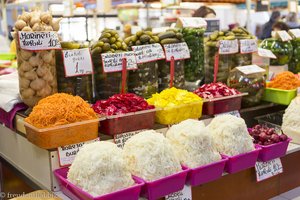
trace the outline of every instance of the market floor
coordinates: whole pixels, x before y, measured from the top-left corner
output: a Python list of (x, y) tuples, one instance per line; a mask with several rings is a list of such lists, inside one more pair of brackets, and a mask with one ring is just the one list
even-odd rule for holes
[(294, 189), (287, 192), (283, 193), (276, 197), (269, 199), (272, 200), (300, 200), (300, 187), (298, 187)]

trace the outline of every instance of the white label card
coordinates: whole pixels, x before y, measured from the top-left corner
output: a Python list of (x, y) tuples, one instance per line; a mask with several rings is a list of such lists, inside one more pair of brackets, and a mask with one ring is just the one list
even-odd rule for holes
[(238, 52), (239, 50), (238, 40), (220, 40), (219, 43), (219, 54), (233, 54)]
[(116, 145), (120, 148), (123, 148), (127, 140), (131, 138), (133, 136), (143, 131), (146, 131), (144, 130), (140, 130), (136, 131), (124, 133), (122, 133), (120, 134), (114, 135), (114, 141)]
[(207, 26), (207, 22), (202, 18), (198, 17), (179, 17), (179, 22), (181, 23), (182, 27), (187, 28), (203, 28)]
[(53, 31), (29, 32), (20, 31), (18, 32), (18, 36), (20, 47), (21, 49), (26, 50), (32, 51), (39, 50), (46, 50), (57, 49), (61, 49), (61, 46), (58, 37), (57, 32)]
[(278, 158), (273, 160), (265, 162), (256, 162), (255, 168), (256, 172), (256, 177), (258, 182), (262, 181), (269, 178), (279, 174), (283, 172), (283, 167), (280, 158)]
[(264, 57), (276, 59), (276, 57), (273, 52), (267, 49), (259, 48), (258, 49), (258, 55), (262, 57)]
[(192, 200), (192, 190), (190, 185), (185, 185), (183, 189), (183, 190), (170, 194), (165, 197), (165, 200)]
[(256, 65), (249, 65), (247, 66), (235, 67), (244, 74), (246, 75), (256, 73), (260, 73), (265, 72), (265, 69), (262, 68)]
[(183, 43), (167, 44), (164, 45), (165, 52), (167, 61), (171, 61), (171, 58), (173, 55), (174, 59), (175, 60), (181, 60), (190, 58), (190, 52), (188, 47), (186, 43), (184, 41)]
[(90, 52), (89, 48), (83, 48), (83, 49), (63, 50), (62, 50), (64, 66), (65, 70), (65, 76), (67, 77), (71, 77), (85, 75), (92, 74), (93, 72), (93, 66)]
[(80, 149), (81, 148), (82, 148), (84, 144), (87, 144), (92, 143), (98, 141), (100, 141), (100, 138), (96, 138), (96, 139), (88, 141), (75, 144), (63, 146), (62, 147), (58, 147), (58, 149), (59, 163), (61, 167), (66, 166), (67, 166), (71, 165), (75, 158), (75, 157)]
[(241, 118), (240, 114), (238, 110), (234, 110), (234, 111), (227, 112), (214, 115), (216, 116), (214, 117), (218, 116), (223, 115), (229, 115), (227, 114), (231, 115)]
[(289, 32), (292, 36), (296, 38), (300, 38), (300, 29), (290, 29)]
[(287, 41), (292, 40), (292, 38), (287, 32), (283, 30), (284, 31), (277, 31), (276, 33), (279, 38), (283, 41)]
[(255, 39), (243, 39), (245, 40), (240, 40), (240, 51), (242, 54), (245, 53), (251, 53), (256, 52), (258, 48), (257, 45), (257, 40)]
[(107, 53), (101, 54), (103, 67), (103, 71), (106, 73), (113, 72), (117, 72), (122, 71), (122, 62), (123, 58), (126, 58), (126, 66), (127, 70), (137, 69), (136, 57), (135, 56), (133, 52), (132, 51), (130, 52), (112, 53)]
[(156, 43), (154, 44), (145, 45), (137, 46), (133, 46), (132, 48), (136, 57), (137, 62), (138, 64), (143, 63), (165, 59), (165, 55), (163, 50), (160, 44)]

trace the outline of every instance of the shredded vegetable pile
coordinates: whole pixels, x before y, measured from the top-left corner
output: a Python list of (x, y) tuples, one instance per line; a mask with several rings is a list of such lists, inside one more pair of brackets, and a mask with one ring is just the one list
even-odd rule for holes
[(68, 94), (62, 93), (58, 93), (53, 95), (52, 95), (41, 100), (38, 103), (33, 109), (30, 115), (24, 120), (28, 123), (38, 128), (45, 128), (77, 122), (87, 120), (96, 119), (97, 117), (96, 113), (93, 110), (88, 103), (85, 102), (81, 97), (77, 96), (73, 96)]
[(267, 87), (271, 88), (275, 88), (279, 89), (288, 90), (296, 89), (296, 88), (300, 87), (300, 79), (297, 78), (292, 72), (287, 71), (277, 74), (274, 79), (267, 84)]
[(219, 83), (215, 83), (205, 84), (200, 87), (196, 90), (195, 89), (194, 93), (203, 98), (207, 99), (211, 99), (220, 97), (229, 96), (233, 95), (240, 94), (240, 92), (234, 88), (231, 88), (224, 84), (225, 83), (217, 82)]
[(136, 95), (131, 93), (126, 93), (128, 94), (116, 94), (106, 100), (100, 100), (96, 102), (93, 106), (94, 111), (99, 114), (108, 116), (113, 115), (123, 114), (145, 110), (154, 109), (154, 106), (148, 104), (146, 100)]
[(146, 101), (151, 105), (153, 105), (156, 107), (164, 108), (167, 107), (171, 107), (179, 105), (191, 103), (196, 102), (198, 102), (202, 100), (200, 97), (193, 93), (186, 90), (178, 89), (173, 87), (173, 88), (163, 90), (162, 92), (158, 94), (158, 93), (151, 95), (153, 96)]

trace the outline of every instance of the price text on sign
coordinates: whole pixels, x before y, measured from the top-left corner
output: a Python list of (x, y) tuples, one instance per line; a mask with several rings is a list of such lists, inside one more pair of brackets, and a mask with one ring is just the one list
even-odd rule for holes
[(140, 132), (145, 131), (143, 130), (139, 130), (137, 131), (129, 132), (120, 134), (114, 135), (114, 141), (116, 145), (120, 148), (123, 148), (125, 144), (125, 142), (133, 136), (139, 133)]
[(267, 49), (259, 48), (258, 49), (258, 55), (262, 57), (264, 57), (276, 59), (276, 57), (273, 53), (273, 52)]
[(283, 167), (280, 158), (279, 158), (266, 162), (256, 162), (256, 163), (255, 167), (257, 180), (258, 182), (269, 178), (279, 174), (283, 172)]
[(61, 49), (61, 46), (59, 41), (58, 38), (57, 32), (53, 31), (32, 32), (30, 32), (18, 31), (18, 36), (20, 47), (21, 49), (26, 50), (34, 51), (37, 50), (46, 50), (57, 49)]
[(214, 116), (227, 115), (229, 115), (227, 114), (235, 116), (240, 118), (241, 117), (239, 111), (237, 110), (232, 111), (223, 113), (217, 114)]
[(300, 38), (300, 29), (290, 29), (289, 32), (292, 36), (296, 38)]
[(94, 73), (93, 72), (93, 66), (90, 51), (88, 48), (84, 48), (84, 49), (64, 50), (62, 51), (63, 57), (64, 66), (65, 70), (65, 76), (68, 77), (85, 75)]
[(183, 189), (183, 190), (170, 194), (166, 196), (165, 200), (192, 200), (192, 193), (191, 186), (189, 185), (185, 185)]
[(238, 52), (239, 50), (238, 41), (236, 40), (220, 40), (219, 43), (219, 54), (233, 54)]
[(96, 139), (85, 142), (69, 145), (64, 146), (62, 147), (58, 147), (58, 153), (60, 166), (66, 166), (71, 165), (75, 158), (75, 157), (80, 149), (81, 148), (82, 148), (84, 144), (86, 144), (98, 141), (101, 140), (98, 138)]
[(107, 53), (101, 54), (103, 67), (103, 71), (106, 73), (113, 72), (117, 72), (122, 71), (122, 59), (125, 58), (126, 58), (127, 64), (127, 70), (136, 69), (137, 69), (136, 59), (134, 53), (132, 52), (122, 52), (120, 53)]
[(165, 59), (165, 55), (161, 45), (156, 43), (156, 44), (143, 45), (139, 46), (133, 46), (132, 48), (136, 57), (137, 62), (138, 64), (147, 62), (154, 61), (158, 60)]
[(279, 36), (282, 41), (287, 41), (292, 40), (291, 36), (285, 31), (277, 31), (277, 35)]
[(167, 61), (171, 61), (171, 58), (173, 55), (174, 59), (175, 60), (181, 60), (190, 58), (190, 54), (189, 49), (186, 43), (184, 41), (183, 43), (167, 44), (164, 45), (165, 52)]
[(256, 65), (248, 65), (246, 66), (236, 67), (238, 70), (247, 75), (249, 74), (260, 73), (266, 72), (264, 71), (266, 70)]
[(256, 52), (258, 48), (257, 45), (257, 40), (253, 39), (246, 39), (244, 40), (240, 40), (240, 51), (242, 54), (245, 53), (251, 53)]
[(201, 28), (202, 26), (202, 28), (207, 26), (207, 22), (202, 18), (198, 17), (180, 17), (179, 20), (181, 23), (183, 28), (184, 27), (197, 28)]

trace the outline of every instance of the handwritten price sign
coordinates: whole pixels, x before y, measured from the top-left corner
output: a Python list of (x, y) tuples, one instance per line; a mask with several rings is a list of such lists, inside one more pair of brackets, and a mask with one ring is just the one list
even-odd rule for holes
[(30, 32), (28, 32), (20, 31), (18, 32), (18, 36), (20, 47), (21, 49), (26, 50), (32, 51), (39, 50), (46, 50), (57, 49), (61, 49), (61, 46), (58, 37), (57, 32), (53, 31)]
[(255, 166), (257, 181), (259, 182), (279, 174), (283, 172), (283, 167), (280, 158), (279, 158), (266, 162), (257, 162)]
[(156, 43), (156, 44), (143, 45), (139, 46), (133, 46), (132, 48), (136, 57), (137, 62), (138, 64), (143, 63), (159, 60), (165, 59), (165, 55), (163, 50), (160, 44)]
[(164, 45), (165, 52), (167, 61), (171, 61), (171, 58), (173, 55), (174, 59), (175, 60), (181, 60), (190, 58), (190, 54), (189, 49), (186, 43), (184, 41), (183, 43), (167, 44)]
[(65, 75), (66, 77), (79, 76), (91, 74), (93, 73), (93, 66), (90, 52), (88, 48), (83, 48), (85, 49), (64, 50), (62, 51), (65, 70)]
[(257, 40), (253, 39), (246, 39), (244, 40), (240, 40), (240, 52), (243, 54), (256, 52), (258, 48), (257, 45)]
[(145, 130), (139, 130), (137, 131), (129, 132), (125, 133), (121, 133), (121, 134), (114, 135), (114, 141), (116, 145), (120, 148), (123, 148), (127, 140), (131, 138), (133, 136)]
[(238, 52), (239, 51), (239, 47), (238, 42), (237, 40), (220, 40), (219, 43), (219, 54), (233, 54)]
[(125, 58), (126, 58), (126, 66), (127, 70), (137, 69), (136, 59), (134, 53), (132, 52), (122, 52), (120, 53), (107, 53), (101, 54), (103, 67), (105, 73), (113, 72), (117, 72), (122, 71), (122, 59)]
[(192, 193), (191, 186), (189, 185), (185, 185), (183, 189), (183, 190), (170, 194), (164, 198), (166, 199), (164, 200), (192, 200)]

